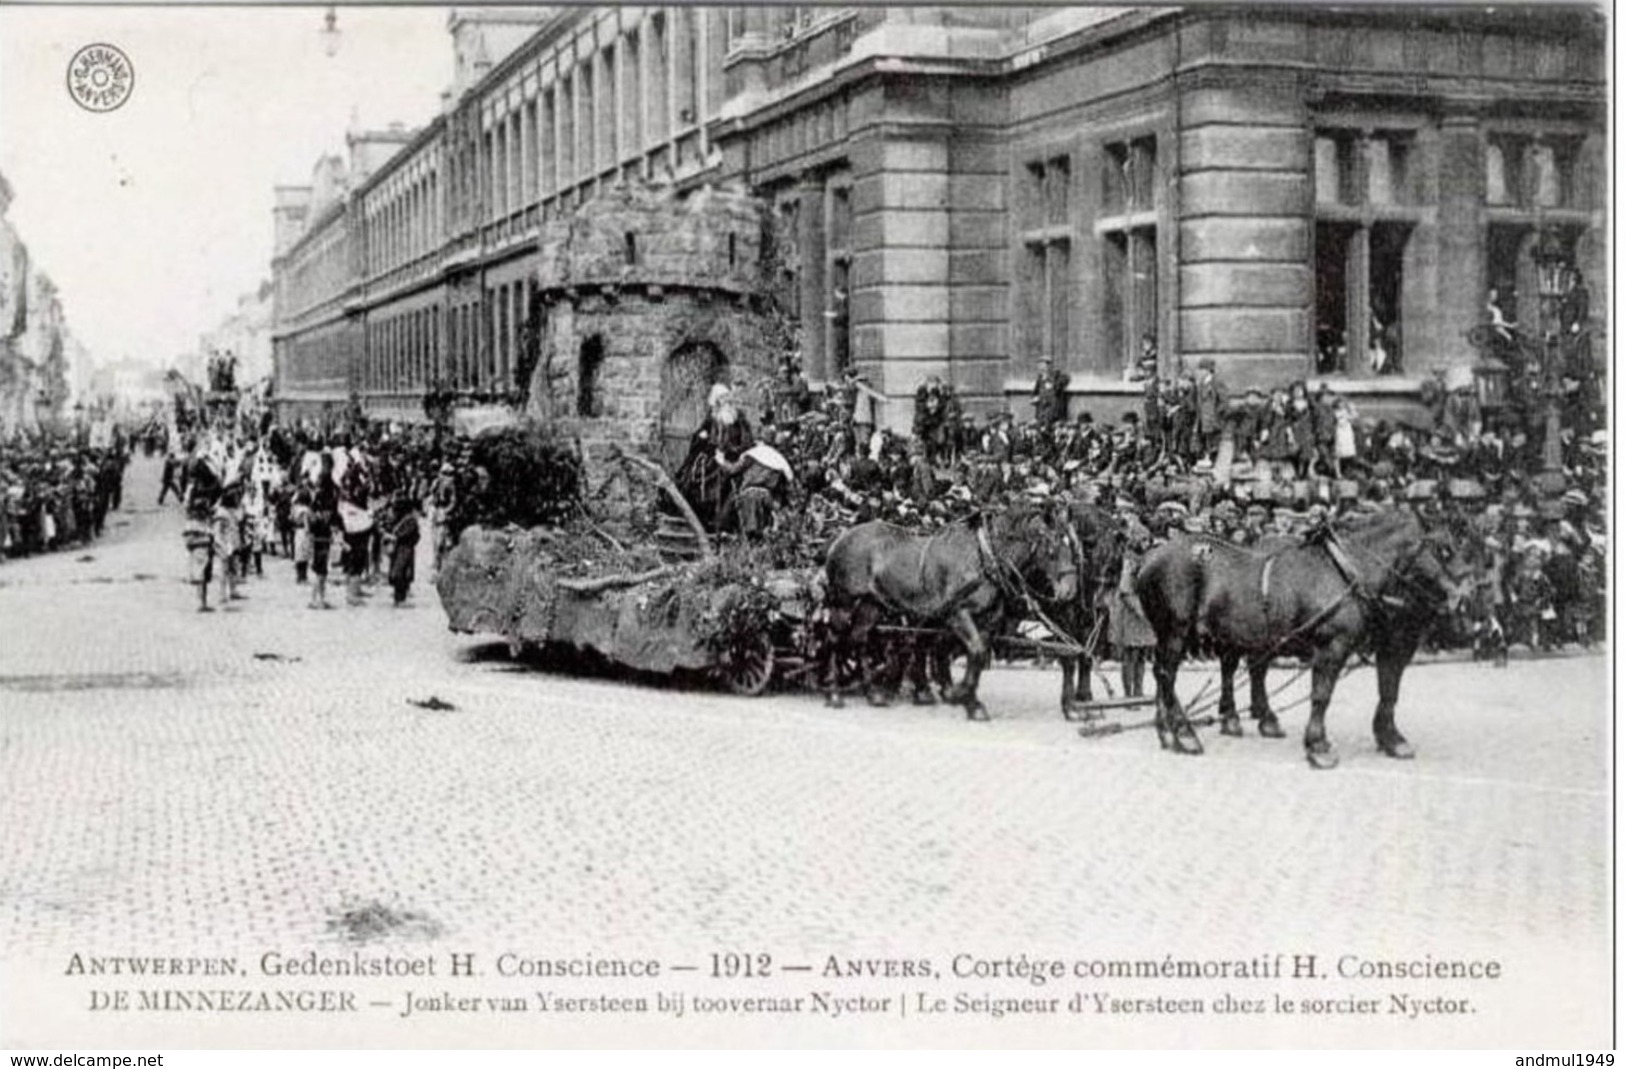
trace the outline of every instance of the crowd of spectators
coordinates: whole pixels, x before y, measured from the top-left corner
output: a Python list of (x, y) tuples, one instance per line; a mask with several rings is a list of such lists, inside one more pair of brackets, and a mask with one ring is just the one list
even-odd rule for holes
[(122, 431), (115, 431), (109, 444), (91, 447), (78, 433), (41, 431), (0, 442), (0, 560), (84, 547), (104, 534), (108, 514), (122, 507), (124, 475), (130, 458), (130, 443)]
[(719, 509), (719, 524), (747, 537), (767, 536), (775, 512), (797, 526), (811, 546), (851, 523), (876, 518), (928, 530), (1005, 499), (1063, 497), (1099, 502), (1154, 539), (1177, 527), (1251, 545), (1267, 533), (1296, 535), (1343, 514), (1392, 508), (1413, 509), (1431, 524), (1448, 526), (1477, 577), (1464, 625), (1481, 655), (1501, 657), (1510, 643), (1546, 648), (1598, 639), (1605, 616), (1607, 437), (1600, 400), (1570, 381), (1561, 402), (1558, 439), (1548, 452), (1541, 408), (1485, 410), (1470, 371), (1436, 376), (1422, 393), (1427, 414), (1410, 420), (1366, 417), (1339, 391), (1301, 381), (1270, 389), (1228, 390), (1209, 360), (1172, 375), (1157, 375), (1154, 344), (1147, 341), (1139, 401), (1112, 422), (1070, 407), (1065, 376), (1046, 362), (1034, 383), (1029, 419), (1001, 410), (976, 419), (952, 386), (932, 377), (917, 389), (909, 437), (878, 428), (872, 394), (851, 371), (820, 395), (809, 387), (794, 357), (765, 391), (756, 428), (727, 389), (713, 392), (711, 417), (697, 433), (685, 468), (687, 490), (713, 455), (722, 499), (749, 493), (776, 508)]

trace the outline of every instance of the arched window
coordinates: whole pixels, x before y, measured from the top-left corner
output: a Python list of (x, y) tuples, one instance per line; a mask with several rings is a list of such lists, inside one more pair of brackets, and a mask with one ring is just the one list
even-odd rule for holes
[(602, 336), (594, 335), (583, 342), (580, 352), (577, 379), (577, 415), (586, 418), (596, 418), (603, 414), (602, 394), (599, 380), (604, 357)]

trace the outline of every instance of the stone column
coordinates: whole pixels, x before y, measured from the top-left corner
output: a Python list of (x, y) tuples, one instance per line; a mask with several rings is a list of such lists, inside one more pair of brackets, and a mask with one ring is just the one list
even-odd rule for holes
[(1201, 86), (1184, 91), (1179, 198), (1181, 258), (1178, 304), (1180, 356), (1189, 367), (1206, 356), (1216, 360), (1221, 378), (1230, 389), (1302, 376), (1311, 369), (1309, 319), (1313, 293), (1310, 257), (1313, 199), (1310, 176), (1312, 133), (1300, 94), (1292, 83)]
[(833, 375), (828, 362), (824, 312), (826, 308), (824, 209), (824, 190), (821, 181), (805, 176), (796, 189), (798, 200), (797, 222), (798, 270), (804, 363), (809, 377), (829, 381)]
[(1438, 182), (1437, 347), (1442, 363), (1449, 363), (1448, 353), (1470, 360), (1478, 356), (1465, 341), (1466, 333), (1485, 319), (1486, 288), (1484, 207), (1483, 143), (1480, 119), (1472, 110), (1448, 112), (1440, 122)]

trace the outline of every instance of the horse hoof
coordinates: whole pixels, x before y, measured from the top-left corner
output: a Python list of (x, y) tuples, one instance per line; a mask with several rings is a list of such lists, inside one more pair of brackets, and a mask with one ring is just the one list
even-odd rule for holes
[(1415, 750), (1407, 740), (1399, 739), (1386, 741), (1380, 741), (1378, 745), (1381, 752), (1391, 758), (1406, 760), (1415, 759)]
[(841, 709), (845, 707), (844, 699), (836, 695), (826, 696), (825, 707), (832, 709)]
[(886, 696), (866, 695), (866, 699), (869, 706), (877, 708), (885, 708), (890, 706), (891, 702)]
[(927, 692), (917, 692), (912, 699), (915, 706), (934, 706), (938, 703), (935, 696)]
[(1322, 750), (1306, 749), (1306, 757), (1311, 767), (1317, 770), (1328, 770), (1335, 769), (1339, 763), (1339, 759), (1336, 753), (1329, 748)]
[(1242, 737), (1244, 733), (1239, 719), (1235, 714), (1221, 718), (1220, 734), (1231, 737)]
[(1258, 731), (1261, 737), (1278, 739), (1285, 737), (1285, 733), (1281, 727), (1277, 718), (1272, 714), (1259, 718)]
[(966, 706), (967, 720), (982, 722), (990, 721), (990, 717), (985, 706), (979, 703)]

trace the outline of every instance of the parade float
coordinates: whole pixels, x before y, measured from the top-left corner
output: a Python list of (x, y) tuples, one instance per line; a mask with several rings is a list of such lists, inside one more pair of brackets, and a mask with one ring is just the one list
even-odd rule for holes
[(496, 485), (529, 487), (528, 492), (469, 503), (471, 519), (442, 564), (436, 585), (452, 631), (502, 636), (513, 651), (541, 650), (641, 673), (704, 675), (742, 694), (762, 694), (775, 680), (805, 675), (812, 671), (816, 567), (794, 561), (785, 536), (765, 543), (716, 542), (657, 463), (626, 453), (615, 454), (622, 470), (587, 493), (579, 461), (540, 428), (530, 424), (477, 436), (472, 444), (472, 463)]

